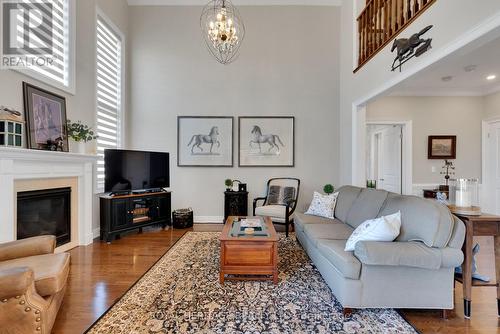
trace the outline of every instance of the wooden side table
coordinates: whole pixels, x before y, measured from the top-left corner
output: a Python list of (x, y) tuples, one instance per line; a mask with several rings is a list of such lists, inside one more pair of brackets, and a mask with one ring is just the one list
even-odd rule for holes
[[(500, 289), (499, 285), (500, 279), (500, 216), (485, 214), (478, 216), (474, 216), (456, 215), (463, 221), (466, 226), (466, 235), (464, 244), (462, 249), (464, 254), (464, 261), (462, 265), (462, 278), (455, 278), (463, 284), (464, 306), (464, 314), (465, 318), (470, 318), (471, 314), (471, 292), (473, 286), (495, 286), (497, 289), (497, 312), (500, 317)], [(473, 240), (474, 236), (494, 236), (495, 265), (496, 273), (496, 283), (487, 283), (476, 280), (472, 281), (472, 264), (473, 256), (472, 249), (474, 245)]]
[(229, 216), (248, 216), (248, 191), (224, 191), (224, 221), (226, 221)]

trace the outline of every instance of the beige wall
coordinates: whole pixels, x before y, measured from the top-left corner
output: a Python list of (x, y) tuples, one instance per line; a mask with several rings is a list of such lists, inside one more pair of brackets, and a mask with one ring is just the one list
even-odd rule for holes
[[(171, 153), (171, 188), (173, 192), (173, 208), (192, 206), (196, 216), (215, 217), (223, 215), (223, 183), (225, 178), (239, 179), (249, 184), (250, 198), (264, 194), (266, 179), (279, 176), (296, 176), (302, 180), (300, 208), (311, 199), (313, 190), (320, 190), (325, 183), (336, 183), (338, 175), (338, 142), (339, 38), (339, 7), (303, 7), (299, 6), (239, 7), (246, 26), (247, 34), (243, 42), (239, 59), (228, 66), (219, 65), (206, 50), (199, 26), (200, 7), (130, 7), (130, 20), (131, 102), (128, 143), (131, 148), (167, 151)], [(296, 164), (295, 168), (237, 168), (237, 115), (292, 115), (296, 117), (296, 139), (295, 144)], [(177, 115), (220, 115), (235, 116), (234, 168), (177, 168)]]
[[(483, 118), (483, 105), (484, 99), (480, 97), (386, 97), (369, 104), (367, 108), (367, 121), (393, 121), (413, 121), (413, 184), (438, 183), (443, 182), (443, 175), (439, 175), (443, 160), (427, 160), (427, 144), (429, 135), (457, 135), (457, 158), (454, 162), (456, 177), (481, 177), (481, 122)], [(432, 167), (436, 169), (432, 173)]]
[(500, 92), (498, 92), (484, 97), (483, 102), (483, 118), (485, 119), (489, 119), (500, 118)]

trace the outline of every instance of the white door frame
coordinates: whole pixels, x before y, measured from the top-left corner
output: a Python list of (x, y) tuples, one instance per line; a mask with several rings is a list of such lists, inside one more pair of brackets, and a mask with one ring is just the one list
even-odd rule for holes
[(482, 203), (483, 209), (486, 211), (491, 210), (493, 207), (490, 199), (495, 198), (489, 193), (490, 189), (489, 185), (493, 184), (493, 180), (489, 180), (489, 176), (487, 172), (486, 167), (488, 165), (490, 156), (488, 155), (489, 149), (489, 142), (488, 137), (489, 133), (489, 129), (492, 124), (500, 122), (500, 117), (496, 117), (494, 118), (490, 118), (482, 121), (482, 172), (481, 170), (482, 178), (481, 182), (482, 186), (481, 193), (481, 198), (480, 203)]
[[(403, 137), (402, 146), (402, 173), (401, 177), (402, 191), (403, 195), (411, 195), (413, 192), (412, 169), (413, 160), (412, 157), (412, 121), (364, 121), (364, 132), (366, 137), (366, 125), (401, 125)], [(358, 143), (357, 148), (366, 156), (366, 139)], [(361, 163), (363, 170), (366, 174), (366, 159), (362, 159)], [(366, 179), (366, 176), (362, 177)]]

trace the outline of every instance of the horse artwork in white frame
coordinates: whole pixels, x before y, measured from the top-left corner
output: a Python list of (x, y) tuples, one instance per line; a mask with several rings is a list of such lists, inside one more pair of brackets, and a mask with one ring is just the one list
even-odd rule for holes
[(233, 167), (233, 117), (217, 116), (177, 116), (177, 165), (180, 167)]
[(292, 116), (243, 116), (239, 118), (239, 167), (294, 167), (294, 149), (295, 133), (294, 124), (295, 118)]

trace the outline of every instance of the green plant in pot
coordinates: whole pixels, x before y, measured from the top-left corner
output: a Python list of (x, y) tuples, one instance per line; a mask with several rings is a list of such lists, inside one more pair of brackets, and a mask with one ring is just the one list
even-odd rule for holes
[(71, 140), (71, 144), (72, 148), (71, 151), (77, 153), (86, 153), (86, 143), (94, 140), (98, 138), (98, 137), (94, 132), (88, 125), (84, 124), (80, 121), (73, 122), (68, 119), (66, 126), (67, 137)]
[(323, 187), (323, 191), (327, 194), (328, 194), (328, 195), (333, 193), (335, 189), (333, 185), (331, 184), (327, 184)]
[(230, 179), (226, 179), (224, 183), (226, 187), (226, 191), (232, 191), (233, 182), (234, 181)]

